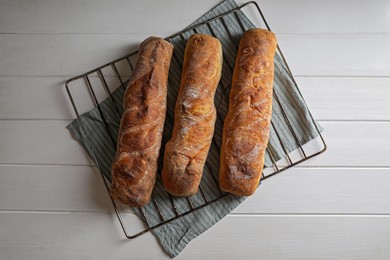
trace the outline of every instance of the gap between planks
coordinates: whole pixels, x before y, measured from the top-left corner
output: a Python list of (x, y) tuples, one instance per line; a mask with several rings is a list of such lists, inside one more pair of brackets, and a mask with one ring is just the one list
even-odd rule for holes
[[(287, 213), (276, 213), (278, 214), (272, 213), (229, 213), (228, 216), (233, 217), (381, 217), (386, 218), (390, 217), (390, 214), (378, 213), (375, 214), (371, 213), (355, 213), (357, 214), (351, 213), (293, 213), (295, 214)], [(17, 213), (24, 214), (87, 214), (110, 215), (114, 214), (114, 211), (110, 212), (89, 211), (85, 211), (47, 210), (10, 210), (4, 209), (0, 210), (0, 214), (13, 214)], [(134, 213), (126, 212), (121, 212), (121, 215), (135, 215)]]
[[(321, 124), (322, 122), (331, 123), (389, 123), (390, 121), (389, 119), (322, 119), (320, 120), (316, 120), (317, 122)], [(31, 121), (49, 121), (62, 122), (66, 122), (70, 123), (77, 118), (71, 119), (66, 119), (52, 118), (54, 119), (46, 118), (14, 118), (16, 119), (10, 118), (0, 118), (0, 121), (11, 122), (15, 122), (26, 121), (30, 122)]]
[[(319, 120), (315, 120), (320, 123), (322, 122), (337, 123), (389, 123), (390, 119), (323, 119)], [(7, 122), (7, 121), (11, 122), (16, 121), (52, 121), (69, 122), (69, 123), (75, 119), (53, 119), (47, 118), (49, 119), (43, 118), (18, 118), (14, 119), (6, 118), (0, 118), (0, 122), (3, 121)]]
[[(364, 75), (314, 75), (294, 74), (294, 78), (296, 79), (303, 78), (331, 78), (338, 79), (336, 78), (349, 79), (389, 79), (390, 75), (368, 75), (370, 74)], [(0, 79), (3, 78), (15, 78), (19, 77), (24, 78), (24, 77), (33, 78), (62, 78), (63, 80), (64, 86), (65, 88), (65, 82), (66, 80), (80, 75), (81, 74), (73, 75), (29, 75), (19, 74), (11, 75), (13, 74), (10, 74), (6, 75), (0, 75)], [(104, 77), (107, 78), (117, 78), (116, 76), (108, 75)], [(90, 78), (99, 78), (98, 76), (92, 75), (91, 74)]]
[[(122, 32), (124, 33), (116, 32), (0, 32), (0, 35), (131, 35), (160, 34), (165, 32), (157, 31), (152, 32), (148, 31), (146, 32)], [(384, 32), (372, 32), (367, 31), (363, 32), (306, 32), (308, 33), (300, 32), (275, 32), (276, 35), (299, 36), (336, 36), (340, 37), (345, 36), (349, 37), (362, 36), (390, 36), (390, 33)]]
[[(330, 166), (322, 165), (324, 166), (318, 165), (314, 166), (310, 165), (306, 166), (302, 165), (298, 165), (293, 167), (295, 169), (314, 169), (312, 170), (321, 169), (385, 169), (390, 169), (390, 166), (353, 166), (355, 165), (347, 166)], [(26, 166), (33, 167), (93, 167), (97, 169), (97, 166), (94, 164), (87, 165), (85, 164), (42, 164), (36, 163), (38, 164), (26, 163), (0, 163), (0, 167), (4, 166), (19, 167), (28, 167)], [(284, 174), (283, 172), (279, 174)]]

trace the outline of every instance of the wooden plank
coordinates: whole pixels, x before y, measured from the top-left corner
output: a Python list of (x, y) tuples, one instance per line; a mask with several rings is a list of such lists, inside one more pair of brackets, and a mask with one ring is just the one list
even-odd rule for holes
[[(315, 118), (319, 120), (390, 120), (390, 87), (390, 78), (342, 78), (312, 77), (296, 77), (298, 84)], [(64, 77), (0, 77), (0, 101), (2, 109), (0, 111), (0, 119), (45, 119), (68, 120), (76, 118), (64, 87), (64, 82), (68, 79)], [(85, 86), (76, 86), (71, 89), (73, 96), (78, 98), (77, 106), (81, 113), (94, 107)], [(106, 94), (103, 88), (98, 85), (98, 79), (92, 76), (91, 81), (96, 86), (95, 91), (101, 100)], [(110, 76), (107, 80), (109, 86), (120, 86), (119, 82)]]
[(360, 258), (365, 259), (387, 259), (389, 252), (387, 245), (390, 219), (386, 217), (350, 217), (274, 216), (265, 217), (251, 216), (239, 217), (229, 217), (205, 234), (209, 236), (202, 236), (191, 243), (181, 257), (186, 260), (186, 254), (200, 258), (207, 257), (213, 258), (214, 252), (222, 259), (322, 259)]
[(285, 172), (264, 181), (254, 195), (248, 199), (233, 212), (236, 213), (262, 213), (275, 214), (279, 213), (288, 214), (372, 214), (390, 214), (390, 193), (386, 184), (390, 182), (390, 169), (364, 169), (354, 168), (350, 169), (334, 168), (298, 168), (289, 169)]
[[(345, 33), (386, 33), (390, 32), (390, 25), (388, 22), (388, 11), (390, 7), (390, 3), (385, 0), (379, 0), (364, 3), (360, 1), (358, 6), (355, 1), (351, 0), (337, 1), (338, 0), (322, 1), (298, 0), (294, 1), (282, 0), (283, 1), (263, 0), (257, 0), (272, 30), (278, 33), (334, 33), (338, 34)], [(246, 2), (246, 0), (240, 1), (237, 2)]]
[(204, 13), (220, 2), (219, 0), (200, 0), (195, 2), (190, 0), (173, 0), (161, 2), (152, 0), (136, 1), (117, 0), (108, 2), (103, 0), (78, 2), (74, 0), (63, 2), (40, 0), (33, 3), (29, 2), (2, 1), (2, 7), (0, 10), (0, 16), (3, 22), (0, 25), (0, 32), (5, 33), (146, 33), (159, 33), (172, 34), (188, 25)]
[[(76, 34), (1, 34), (0, 39), (0, 45), (2, 49), (0, 56), (0, 76), (71, 76), (83, 73), (129, 53), (137, 48), (138, 44), (151, 34)], [(390, 66), (390, 35), (354, 35), (284, 35), (277, 35), (280, 45), (284, 52), (292, 71), (296, 75), (313, 76), (389, 76)]]
[[(294, 168), (263, 182), (257, 192), (234, 211), (235, 214), (390, 214), (390, 192), (386, 184), (390, 182), (390, 169), (338, 169)], [(0, 167), (0, 211), (33, 211), (100, 212), (111, 212), (112, 206), (105, 188), (98, 171), (94, 167), (70, 166), (55, 167), (51, 166), (4, 166)]]
[(115, 34), (109, 34), (105, 35), (101, 34), (30, 34), (2, 34), (0, 37), (0, 44), (2, 48), (0, 55), (0, 75), (33, 76), (67, 76), (67, 77), (79, 75), (113, 60), (128, 54), (138, 49), (138, 44), (151, 35), (149, 34), (133, 34), (129, 35)]
[(65, 89), (64, 82), (68, 79), (63, 77), (0, 77), (0, 101), (1, 105), (0, 116), (1, 119), (26, 119), (30, 120), (35, 119), (56, 119), (69, 120), (75, 118), (68, 96)]
[[(2, 0), (0, 33), (136, 33), (153, 32), (170, 33), (179, 30), (193, 21), (220, 1), (214, 0), (185, 1), (173, 0), (161, 2), (150, 0), (132, 2), (134, 1), (117, 0), (108, 2), (103, 0), (93, 1), (66, 1), (66, 3), (43, 0), (31, 2), (27, 1), (19, 2)], [(315, 2), (308, 0), (298, 0), (293, 2), (285, 0), (281, 1), (263, 0), (258, 2), (273, 30), (279, 33), (336, 33), (351, 32), (356, 33), (373, 32), (386, 33), (390, 32), (390, 26), (387, 19), (390, 6), (389, 2), (385, 0), (377, 0), (373, 2), (362, 2), (357, 5), (353, 0), (342, 1), (332, 0), (324, 2)], [(238, 0), (240, 4), (247, 0)], [(348, 18), (346, 23), (346, 13)]]
[(278, 42), (294, 75), (314, 76), (388, 76), (390, 69), (390, 61), (383, 60), (390, 56), (390, 50), (386, 47), (390, 42), (390, 35), (385, 34), (381, 35), (357, 35), (353, 34), (347, 35), (320, 35), (278, 35)]
[[(31, 120), (35, 119), (52, 120), (74, 120), (76, 116), (67, 92), (65, 86), (65, 81), (69, 78), (63, 77), (0, 77), (0, 101), (2, 105), (0, 112), (0, 119), (17, 119), (19, 120), (24, 119)], [(77, 84), (70, 84), (70, 92), (75, 101), (79, 113), (81, 114), (94, 108), (94, 103), (91, 95), (84, 81), (80, 80)], [(101, 80), (94, 76), (89, 78), (99, 102), (108, 97), (108, 93), (103, 86)], [(105, 79), (112, 91), (121, 84), (118, 79), (114, 77), (109, 77)]]
[[(73, 140), (68, 130), (65, 128), (69, 121), (6, 121), (0, 121), (0, 130), (1, 134), (0, 143), (0, 164), (33, 164), (90, 165), (91, 163), (86, 154), (79, 144)], [(390, 166), (390, 162), (387, 155), (390, 154), (390, 139), (388, 134), (390, 131), (390, 122), (320, 122), (325, 128), (324, 135), (328, 145), (328, 151), (302, 164), (306, 166), (355, 166), (364, 167), (375, 166), (386, 167)]]
[(386, 122), (379, 123), (375, 122), (321, 122), (321, 124), (325, 129), (324, 136), (328, 146), (328, 150), (323, 154), (302, 163), (301, 166), (341, 166), (348, 167), (353, 166), (368, 167), (373, 166), (386, 167), (390, 166), (390, 162), (387, 157), (390, 153), (390, 140), (389, 136), (390, 128), (390, 124)]
[[(175, 259), (252, 259), (256, 258), (269, 259), (339, 259), (343, 258), (370, 259), (387, 259), (390, 252), (389, 245), (390, 220), (389, 216), (377, 217), (359, 217), (337, 216), (332, 217), (314, 216), (229, 216), (189, 244), (183, 252)], [(170, 259), (158, 245), (155, 238), (149, 233), (131, 241), (125, 240), (116, 220), (111, 214), (62, 214), (0, 213), (0, 222), (7, 225), (0, 225), (1, 237), (0, 249), (4, 258), (9, 259), (108, 259), (127, 259), (132, 256), (149, 259)]]
[(1, 135), (0, 142), (0, 163), (11, 164), (59, 164), (91, 165), (92, 163), (87, 154), (75, 140), (71, 136), (70, 132), (65, 128), (69, 121), (0, 121), (0, 131)]
[(29, 210), (52, 211), (66, 211), (70, 212), (79, 211), (85, 211), (110, 212), (112, 208), (110, 199), (98, 170), (93, 166), (67, 166), (63, 167), (47, 166), (0, 166), (0, 210)]
[(347, 78), (297, 77), (297, 82), (305, 99), (315, 118), (319, 120), (390, 120), (390, 87), (390, 78)]

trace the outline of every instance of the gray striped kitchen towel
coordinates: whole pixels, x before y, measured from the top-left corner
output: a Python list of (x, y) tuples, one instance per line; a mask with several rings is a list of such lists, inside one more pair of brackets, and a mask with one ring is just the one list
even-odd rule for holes
[[(286, 156), (280, 141), (285, 144), (287, 151), (291, 152), (299, 147), (297, 143), (304, 144), (317, 137), (318, 133), (298, 89), (295, 86), (281, 57), (277, 54), (275, 58), (275, 69), (274, 92), (278, 97), (278, 103), (274, 98), (272, 119), (273, 125), (268, 146), (269, 152), (277, 160)], [(212, 22), (211, 27), (204, 25), (197, 28), (198, 32), (214, 35), (222, 42), (224, 55), (223, 75), (215, 97), (215, 102), (218, 112), (214, 137), (205, 168), (201, 185), (208, 202), (220, 196), (220, 191), (218, 186), (219, 154), (223, 122), (228, 106), (228, 97), (231, 80), (238, 44), (243, 31), (235, 15), (230, 14), (223, 19), (225, 24), (219, 19)], [(122, 99), (124, 92), (123, 88), (118, 88), (113, 94), (113, 99), (107, 99), (100, 103), (99, 109), (94, 109), (80, 116), (83, 128), (89, 140), (85, 140), (81, 132), (81, 126), (76, 119), (68, 127), (75, 139), (79, 141), (95, 161), (104, 175), (110, 180), (110, 168), (115, 152), (107, 128), (113, 136), (117, 136), (119, 124), (117, 109), (121, 110)], [(172, 257), (178, 255), (190, 241), (208, 229), (239, 205), (246, 198), (229, 195), (213, 203), (194, 212), (153, 230), (153, 232), (166, 252)], [(167, 117), (164, 129), (162, 151), (165, 143), (170, 139), (173, 123), (174, 108), (181, 78), (181, 70), (185, 41), (192, 33), (185, 33), (184, 38), (177, 36), (171, 40), (175, 47), (169, 75), (169, 88), (167, 100)], [(153, 194), (165, 218), (169, 219), (175, 217), (175, 208), (179, 214), (191, 210), (187, 198), (173, 198), (175, 207), (173, 208), (169, 197), (162, 187), (161, 177), (158, 175)], [(196, 21), (191, 26), (236, 8), (237, 4), (232, 0), (228, 0), (221, 3)], [(144, 211), (148, 218), (148, 223), (151, 227), (161, 222), (160, 217), (152, 202), (144, 207)], [(254, 28), (254, 24), (241, 12), (237, 12), (245, 29)], [(194, 207), (205, 203), (204, 199), (199, 192), (190, 198)], [(284, 117), (287, 116), (298, 139), (294, 138)], [(270, 155), (266, 153), (266, 167), (271, 165)], [(140, 217), (139, 209), (134, 209), (135, 213)], [(282, 105), (285, 109), (285, 116), (281, 109)], [(278, 128), (279, 138), (274, 130)], [(160, 168), (162, 161), (160, 156)]]

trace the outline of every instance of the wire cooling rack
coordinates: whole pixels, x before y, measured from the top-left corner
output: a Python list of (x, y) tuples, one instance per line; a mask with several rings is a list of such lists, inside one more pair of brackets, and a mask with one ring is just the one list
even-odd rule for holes
[[(78, 101), (78, 96), (72, 93), (70, 84), (78, 81), (82, 81), (93, 102), (94, 107), (98, 109), (100, 115), (105, 125), (113, 146), (116, 150), (116, 137), (108, 125), (107, 120), (101, 110), (98, 91), (92, 77), (98, 78), (109, 99), (114, 103), (113, 89), (119, 85), (125, 90), (127, 81), (133, 70), (138, 51), (136, 51), (125, 56), (115, 60), (88, 72), (72, 78), (65, 82), (65, 86), (81, 129), (81, 133), (85, 140), (89, 140), (83, 123), (80, 117), (82, 106)], [(320, 148), (314, 151), (307, 151), (300, 142), (295, 130), (277, 94), (274, 92), (274, 99), (281, 108), (283, 118), (287, 124), (291, 135), (297, 145), (300, 156), (298, 159), (289, 152), (282, 138), (283, 133), (278, 132), (273, 122), (271, 122), (271, 126), (275, 131), (278, 140), (284, 152), (284, 158), (280, 160), (276, 160), (271, 152), (267, 147), (267, 153), (272, 162), (272, 166), (263, 171), (261, 181), (311, 158), (325, 151), (326, 145), (322, 135), (309, 110), (309, 116), (315, 127), (318, 135), (317, 141), (320, 142)], [(190, 197), (186, 198), (189, 210), (179, 213), (176, 208), (172, 197), (168, 194), (173, 210), (173, 217), (167, 217), (160, 208), (159, 202), (152, 196), (151, 202), (159, 216), (160, 222), (150, 225), (148, 220), (148, 216), (142, 208), (140, 210), (141, 218), (145, 225), (145, 229), (139, 232), (130, 235), (128, 232), (117, 203), (111, 198), (112, 204), (125, 235), (129, 239), (133, 239), (145, 233), (189, 214), (215, 202), (228, 195), (220, 190), (215, 198), (210, 198), (205, 194), (202, 182), (197, 195), (202, 197), (204, 202), (200, 205), (194, 205)], [(255, 18), (263, 22), (264, 26), (269, 30), (271, 30), (260, 8), (256, 2), (250, 1), (228, 12), (177, 33), (166, 38), (169, 42), (177, 36), (185, 40), (184, 35), (197, 33), (197, 29), (201, 26), (206, 26), (212, 35), (216, 37), (213, 22), (220, 21), (234, 46), (238, 46), (238, 40), (230, 34), (229, 28), (224, 19), (228, 15), (233, 16), (237, 25), (241, 28), (242, 32), (246, 31), (244, 24), (238, 13), (245, 7), (251, 6), (254, 12)], [(278, 45), (277, 51), (281, 56), (293, 83), (296, 89), (302, 98), (304, 100), (288, 65), (279, 46)], [(101, 175), (108, 192), (110, 183), (107, 177), (102, 174), (102, 169), (96, 159), (95, 161), (101, 173)], [(103, 70), (110, 69), (113, 74), (110, 78), (104, 75)], [(232, 73), (234, 64), (228, 63), (224, 58), (224, 63)], [(214, 174), (210, 174), (217, 188), (218, 186), (218, 181)], [(179, 58), (174, 52), (173, 61), (181, 63)], [(167, 117), (167, 120), (173, 120), (173, 116)], [(97, 158), (92, 149), (92, 156)], [(112, 76), (117, 80), (113, 83)], [(223, 97), (228, 98), (228, 94)], [(284, 164), (279, 162), (284, 160)]]

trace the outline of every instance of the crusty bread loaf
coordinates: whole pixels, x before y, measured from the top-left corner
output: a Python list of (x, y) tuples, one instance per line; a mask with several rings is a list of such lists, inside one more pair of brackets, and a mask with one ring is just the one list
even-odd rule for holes
[(149, 202), (156, 178), (156, 174), (158, 166), (157, 160), (159, 155), (166, 112), (167, 82), (171, 56), (173, 51), (173, 45), (163, 39), (155, 37), (150, 37), (143, 42), (140, 47), (138, 60), (123, 99), (124, 112), (122, 116), (119, 130), (117, 150), (112, 166), (112, 177), (111, 194), (112, 198), (124, 204), (132, 206), (142, 206)]
[(253, 195), (259, 183), (264, 163), (264, 157), (269, 138), (271, 114), (272, 114), (272, 104), (274, 69), (274, 55), (276, 50), (277, 44), (275, 36), (272, 32), (261, 29), (252, 29), (244, 33), (241, 39), (237, 56), (234, 70), (230, 95), (228, 112), (224, 122), (223, 138), (220, 161), (220, 186), (222, 190), (236, 195), (245, 196)]
[(178, 196), (189, 196), (195, 194), (198, 189), (202, 175), (203, 170), (213, 136), (216, 117), (216, 109), (214, 105), (214, 96), (221, 76), (222, 62), (222, 47), (220, 41), (210, 35), (200, 34), (194, 34), (189, 38), (185, 49), (181, 83), (175, 110), (175, 115), (174, 126), (171, 140), (166, 144), (165, 149), (162, 176), (164, 186), (167, 191), (173, 195)]

